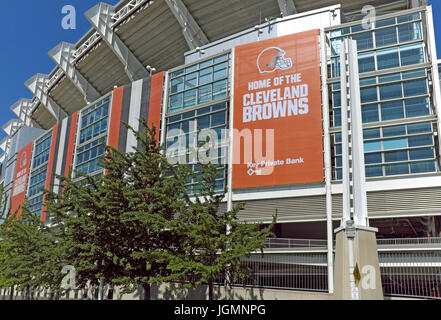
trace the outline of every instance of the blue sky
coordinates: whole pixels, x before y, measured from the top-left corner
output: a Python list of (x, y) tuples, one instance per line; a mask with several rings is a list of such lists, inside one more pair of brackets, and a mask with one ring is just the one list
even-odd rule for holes
[[(37, 73), (43, 73), (48, 74), (56, 65), (48, 55), (48, 51), (63, 41), (75, 43), (92, 27), (84, 16), (85, 12), (99, 2), (98, 0), (71, 0), (67, 1), (41, 0), (24, 0), (22, 1), (8, 1), (7, 10), (3, 10), (2, 18), (0, 20), (1, 39), (4, 46), (0, 52), (0, 68), (1, 72), (0, 83), (0, 127), (15, 116), (9, 108), (13, 104), (22, 98), (32, 98), (32, 95), (24, 85), (25, 81)], [(428, 0), (433, 5), (438, 57), (441, 57), (441, 0)], [(65, 5), (73, 5), (76, 9), (76, 30), (63, 30), (61, 23), (64, 16), (61, 11)], [(119, 0), (106, 0), (105, 2), (113, 5), (119, 2)], [(0, 130), (0, 140), (6, 135)]]

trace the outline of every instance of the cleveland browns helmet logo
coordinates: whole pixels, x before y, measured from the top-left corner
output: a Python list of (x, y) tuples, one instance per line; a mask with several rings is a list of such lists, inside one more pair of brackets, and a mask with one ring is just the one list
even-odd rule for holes
[(280, 70), (284, 70), (288, 69), (292, 67), (292, 62), (291, 58), (285, 58), (284, 56), (286, 52), (278, 47), (270, 47), (263, 50), (258, 56), (257, 63), (260, 73), (270, 73), (278, 69)]

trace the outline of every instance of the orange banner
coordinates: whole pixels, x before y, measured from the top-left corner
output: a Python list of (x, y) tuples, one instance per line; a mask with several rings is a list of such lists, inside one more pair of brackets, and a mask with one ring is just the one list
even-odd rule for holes
[(10, 214), (14, 214), (24, 203), (26, 195), (27, 188), (27, 184), (29, 173), (32, 155), (33, 141), (26, 146), (18, 152), (17, 157), (17, 161), (14, 176), (13, 186), (11, 196), (11, 207)]
[(319, 182), (324, 181), (321, 98), (320, 64), (318, 30), (313, 30), (235, 47), (234, 99), (233, 188), (245, 188)]

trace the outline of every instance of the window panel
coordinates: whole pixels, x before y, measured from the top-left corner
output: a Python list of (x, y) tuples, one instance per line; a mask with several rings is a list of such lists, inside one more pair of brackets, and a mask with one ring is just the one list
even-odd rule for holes
[(381, 106), (381, 113), (382, 121), (384, 121), (398, 119), (404, 118), (404, 114), (403, 103), (402, 101), (394, 101), (392, 102), (382, 103)]
[(333, 125), (335, 126), (333, 127), (337, 127), (341, 126), (341, 109), (334, 109), (333, 111), (334, 115), (333, 119), (334, 121)]
[(385, 127), (381, 130), (383, 130), (383, 136), (386, 137), (399, 136), (406, 135), (406, 128), (403, 124), (403, 126), (399, 126)]
[(360, 92), (361, 96), (361, 102), (364, 103), (368, 102), (375, 101), (378, 99), (377, 96), (377, 91), (376, 87), (370, 87), (366, 88), (361, 88)]
[(411, 124), (407, 125), (407, 130), (408, 134), (414, 134), (418, 133), (431, 132), (432, 130), (431, 124), (429, 123), (418, 123), (416, 124)]
[(227, 96), (227, 80), (224, 80), (220, 81), (213, 83), (213, 100), (215, 100), (223, 98)]
[(359, 73), (361, 73), (373, 71), (375, 70), (375, 58), (374, 53), (370, 52), (366, 53), (360, 53), (358, 56), (359, 69)]
[(209, 68), (204, 69), (199, 72), (199, 85), (202, 85), (207, 83), (212, 82), (213, 78), (212, 69), (211, 67)]
[(369, 154), (365, 154), (365, 165), (372, 164), (382, 163), (382, 158), (381, 153), (367, 153)]
[(363, 130), (363, 137), (365, 140), (377, 138), (380, 138), (380, 130), (379, 128), (375, 128), (373, 129), (367, 129)]
[(199, 104), (211, 101), (212, 99), (212, 86), (210, 83), (209, 85), (203, 86), (199, 88), (198, 103)]
[(421, 148), (417, 149), (413, 149), (409, 150), (409, 154), (410, 160), (433, 159), (431, 158), (434, 158), (434, 149), (432, 148)]
[(409, 99), (405, 100), (406, 112), (406, 116), (410, 118), (410, 117), (414, 117), (428, 115), (430, 114), (429, 104), (427, 98), (416, 98), (412, 99)]
[(415, 64), (422, 63), (424, 62), (424, 55), (423, 51), (422, 44), (418, 43), (413, 45), (405, 46), (400, 47), (401, 63), (402, 67), (403, 66)]
[(373, 44), (372, 31), (368, 32), (366, 32), (354, 35), (352, 35), (352, 39), (357, 41), (357, 49), (360, 50), (364, 50), (373, 48)]
[(396, 44), (397, 40), (396, 27), (390, 27), (392, 28), (388, 28), (377, 30), (375, 31), (376, 41), (376, 46), (378, 47)]
[(426, 79), (419, 79), (417, 80), (407, 81), (403, 83), (404, 93), (406, 97), (408, 96), (423, 95), (427, 93), (427, 84)]
[(402, 96), (402, 90), (401, 83), (393, 83), (395, 84), (390, 84), (379, 86), (380, 92), (380, 96), (381, 100), (386, 100), (390, 99), (401, 98)]
[(365, 142), (364, 143), (364, 151), (367, 152), (380, 151), (381, 149), (381, 141), (367, 141)]
[(421, 40), (422, 38), (421, 23), (419, 22), (416, 22), (412, 23), (398, 26), (399, 40), (400, 43), (412, 41), (417, 40)]
[(383, 142), (383, 146), (384, 150), (388, 150), (397, 149), (407, 148), (407, 139), (405, 138), (396, 138), (392, 139), (385, 139)]
[(382, 166), (366, 166), (365, 169), (365, 173), (366, 177), (371, 177), (382, 176), (383, 174)]
[(399, 60), (398, 49), (396, 48), (393, 48), (389, 49), (381, 50), (377, 51), (377, 58), (378, 70), (381, 70), (390, 68), (399, 67)]
[(370, 105), (365, 105), (361, 107), (362, 109), (362, 122), (364, 123), (375, 122), (379, 121), (379, 117), (378, 106), (377, 104), (372, 104)]
[(401, 150), (399, 151), (385, 152), (384, 154), (385, 162), (390, 162), (407, 161), (408, 159), (408, 155), (406, 150)]
[(409, 172), (409, 164), (407, 163), (397, 163), (399, 164), (394, 164), (386, 165), (385, 168), (386, 175), (391, 175), (408, 174)]
[(185, 84), (184, 86), (185, 90), (195, 88), (197, 84), (197, 72), (195, 72), (190, 74), (189, 74), (185, 76)]
[(436, 171), (434, 161), (422, 161), (424, 162), (420, 162), (412, 163), (410, 164), (412, 173), (417, 173), (432, 172)]
[(416, 136), (412, 136), (408, 137), (409, 145), (409, 147), (415, 147), (419, 146), (432, 145), (433, 143), (432, 135), (420, 135)]
[(183, 106), (184, 108), (188, 108), (193, 106), (196, 105), (196, 97), (197, 99), (196, 93), (197, 93), (196, 89), (192, 89), (194, 90), (185, 91), (184, 94), (184, 102)]

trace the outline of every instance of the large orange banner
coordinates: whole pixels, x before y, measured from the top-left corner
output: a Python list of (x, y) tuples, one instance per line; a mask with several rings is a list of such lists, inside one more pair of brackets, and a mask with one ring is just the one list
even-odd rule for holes
[(10, 213), (12, 214), (16, 212), (24, 203), (26, 195), (27, 185), (30, 167), (32, 155), (33, 141), (26, 146), (18, 152), (16, 166), (14, 176), (12, 192), (11, 197), (11, 208)]
[(233, 188), (245, 188), (317, 182), (324, 181), (323, 164), (322, 117), (321, 106), (320, 67), (318, 30), (313, 30), (235, 47), (234, 85)]

